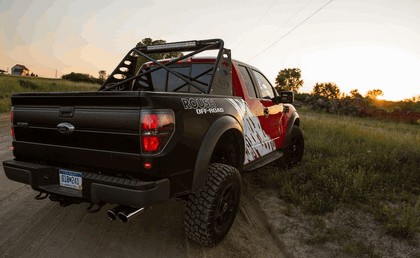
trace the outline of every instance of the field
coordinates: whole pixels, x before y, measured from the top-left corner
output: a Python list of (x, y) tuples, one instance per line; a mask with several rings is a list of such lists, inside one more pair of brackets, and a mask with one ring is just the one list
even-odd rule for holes
[(302, 122), (302, 128), (305, 134), (306, 148), (303, 162), (298, 166), (289, 170), (271, 172), (265, 180), (266, 184), (278, 188), (280, 196), (294, 204), (301, 205), (307, 212), (315, 214), (322, 214), (332, 211), (341, 205), (348, 205), (366, 208), (375, 213), (387, 226), (390, 233), (404, 237), (409, 237), (419, 231), (420, 195), (420, 127), (416, 125), (401, 124), (367, 119), (347, 117), (316, 113), (312, 111), (306, 110), (301, 112)]
[[(283, 213), (291, 216), (291, 210), (297, 208), (311, 218), (313, 232), (312, 236), (306, 239), (306, 243), (323, 244), (350, 237), (343, 235), (347, 228), (340, 228), (340, 222), (332, 229), (326, 229), (326, 218), (338, 210), (346, 210), (356, 213), (361, 212), (373, 217), (374, 222), (380, 225), (380, 231), (397, 241), (410, 243), (418, 248), (420, 225), (420, 125), (414, 125), (326, 114), (301, 108), (300, 113), (305, 140), (305, 152), (303, 162), (291, 169), (284, 169), (273, 166), (263, 169), (263, 177), (259, 183), (261, 187), (273, 189), (288, 207)], [(349, 252), (354, 255), (363, 254), (376, 254), (380, 247), (370, 246), (361, 241), (347, 246)], [(366, 232), (362, 221), (354, 222), (353, 227), (360, 228), (360, 232)]]
[(50, 79), (34, 77), (25, 77), (4, 75), (0, 75), (0, 113), (10, 111), (10, 98), (13, 93), (26, 92), (49, 92), (72, 91), (94, 91), (99, 88), (99, 84), (81, 83), (77, 83), (60, 79)]

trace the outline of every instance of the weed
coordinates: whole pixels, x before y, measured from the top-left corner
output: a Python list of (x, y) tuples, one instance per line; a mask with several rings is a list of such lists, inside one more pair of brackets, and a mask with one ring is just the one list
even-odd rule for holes
[(356, 242), (358, 243), (353, 243), (347, 244), (343, 247), (343, 251), (346, 253), (351, 255), (355, 257), (364, 257), (377, 258), (381, 257), (380, 255), (372, 244), (367, 244), (363, 242)]
[(29, 80), (19, 79), (18, 81), (21, 86), (26, 89), (32, 90), (33, 91), (37, 89), (38, 88), (37, 83), (36, 85), (33, 81)]
[(321, 216), (314, 216), (312, 219), (313, 226), (315, 229), (324, 230), (326, 228), (326, 224), (324, 218)]
[(344, 232), (337, 227), (327, 227), (323, 218), (319, 216), (315, 216), (313, 222), (312, 220), (313, 227), (313, 231), (311, 237), (303, 240), (305, 243), (311, 245), (320, 245), (324, 244), (328, 242), (337, 242), (341, 240), (342, 239), (346, 239), (348, 236), (346, 232)]
[(294, 207), (290, 204), (286, 204), (286, 206), (283, 212), (283, 214), (289, 217), (291, 217), (293, 214)]
[(396, 237), (403, 238), (412, 238), (416, 233), (420, 231), (420, 198), (416, 204), (412, 206), (408, 204), (398, 205), (392, 208), (387, 205), (382, 205), (376, 214), (377, 219), (385, 224), (386, 232)]

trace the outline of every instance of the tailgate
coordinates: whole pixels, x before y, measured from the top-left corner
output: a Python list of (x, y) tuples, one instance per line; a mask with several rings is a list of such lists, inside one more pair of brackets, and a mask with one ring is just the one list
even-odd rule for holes
[(138, 167), (140, 151), (139, 136), (139, 119), (141, 104), (139, 92), (78, 92), (74, 93), (15, 94), (12, 98), (12, 103), (14, 110), (13, 122), (15, 134), (14, 148), (14, 154), (17, 159), (30, 160), (61, 165), (69, 164), (73, 166), (130, 170), (134, 171)]

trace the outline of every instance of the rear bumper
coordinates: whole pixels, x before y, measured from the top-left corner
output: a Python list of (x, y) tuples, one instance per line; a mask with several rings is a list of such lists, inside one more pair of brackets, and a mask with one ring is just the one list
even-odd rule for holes
[(152, 205), (166, 200), (170, 198), (170, 182), (167, 178), (155, 181), (143, 181), (116, 177), (85, 172), (82, 172), (82, 190), (78, 190), (60, 186), (58, 174), (59, 168), (55, 167), (26, 162), (13, 160), (3, 161), (3, 167), (6, 175), (9, 179), (26, 184), (31, 185), (34, 190), (40, 191), (80, 201), (84, 201), (94, 203), (101, 203), (101, 202), (125, 205), (139, 208)]

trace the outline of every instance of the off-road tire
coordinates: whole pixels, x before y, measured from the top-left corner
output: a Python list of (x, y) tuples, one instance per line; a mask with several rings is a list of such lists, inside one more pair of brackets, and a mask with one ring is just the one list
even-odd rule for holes
[(241, 177), (239, 171), (235, 168), (226, 164), (214, 163), (209, 165), (207, 178), (204, 187), (198, 193), (190, 194), (185, 204), (185, 229), (188, 238), (206, 246), (213, 246), (220, 242), (228, 232), (232, 225), (236, 215), (239, 206), (241, 190)]
[(298, 126), (294, 125), (293, 126), (290, 141), (284, 152), (283, 160), (286, 167), (290, 167), (299, 163), (302, 159), (304, 151), (304, 139), (302, 131)]

